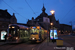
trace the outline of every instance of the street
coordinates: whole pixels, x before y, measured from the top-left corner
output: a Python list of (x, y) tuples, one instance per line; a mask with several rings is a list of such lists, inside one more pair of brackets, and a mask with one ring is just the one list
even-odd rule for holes
[(38, 49), (40, 46), (44, 41), (41, 43), (31, 43), (29, 42), (16, 44), (8, 44), (2, 45), (0, 46), (0, 50), (35, 50), (33, 49), (37, 50), (38, 50)]
[(64, 36), (58, 36), (64, 40), (62, 41), (66, 41), (64, 42), (68, 43), (73, 47), (75, 47), (75, 36), (71, 36), (68, 35)]
[[(60, 36), (62, 37), (58, 36), (61, 38), (63, 38), (63, 43), (64, 41), (63, 45), (65, 46), (61, 47), (57, 47), (56, 42), (54, 43), (50, 41), (51, 42), (48, 41), (47, 43), (47, 39), (40, 43), (33, 43), (29, 42), (16, 44), (10, 44), (0, 45), (0, 50), (62, 50), (60, 49), (64, 50), (68, 49), (69, 47), (71, 50), (71, 47), (73, 47), (72, 50), (74, 47), (75, 49), (75, 40), (74, 36)], [(68, 47), (68, 48), (67, 48), (67, 47)]]

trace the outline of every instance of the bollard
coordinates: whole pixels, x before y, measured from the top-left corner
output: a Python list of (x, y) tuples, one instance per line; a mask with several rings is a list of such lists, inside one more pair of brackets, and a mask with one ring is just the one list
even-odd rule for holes
[(59, 38), (57, 39), (56, 40), (57, 46), (63, 46), (63, 39)]

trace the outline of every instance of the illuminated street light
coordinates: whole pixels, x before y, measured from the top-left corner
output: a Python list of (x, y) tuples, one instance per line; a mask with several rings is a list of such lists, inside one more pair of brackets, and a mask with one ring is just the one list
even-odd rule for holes
[(53, 25), (53, 23), (50, 23), (50, 25)]
[(49, 11), (52, 13), (50, 14), (54, 14), (55, 11), (53, 10)]
[(51, 28), (53, 31), (52, 30), (53, 38), (52, 42), (54, 43), (54, 30), (53, 23), (50, 23), (51, 27)]

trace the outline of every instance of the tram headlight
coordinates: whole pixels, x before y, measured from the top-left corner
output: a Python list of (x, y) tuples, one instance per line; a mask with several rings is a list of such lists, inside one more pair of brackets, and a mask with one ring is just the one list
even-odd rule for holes
[(19, 37), (16, 37), (16, 41), (18, 38)]
[(12, 28), (15, 28), (13, 25)]
[(36, 38), (31, 38), (34, 40)]
[(11, 28), (10, 26), (9, 28)]

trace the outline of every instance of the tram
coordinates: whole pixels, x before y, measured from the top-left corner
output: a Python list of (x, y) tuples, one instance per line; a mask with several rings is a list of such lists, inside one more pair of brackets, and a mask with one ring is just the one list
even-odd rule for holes
[(10, 24), (8, 29), (7, 38), (7, 42), (10, 43), (18, 43), (28, 41), (29, 37), (29, 27), (22, 25), (14, 24)]
[(30, 27), (30, 36), (29, 40), (32, 42), (38, 42), (36, 43), (41, 42), (46, 39), (47, 35), (47, 30), (44, 30), (42, 27), (38, 26), (32, 26), (34, 27)]

